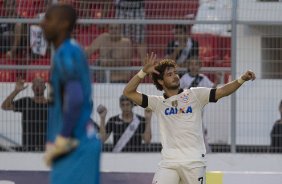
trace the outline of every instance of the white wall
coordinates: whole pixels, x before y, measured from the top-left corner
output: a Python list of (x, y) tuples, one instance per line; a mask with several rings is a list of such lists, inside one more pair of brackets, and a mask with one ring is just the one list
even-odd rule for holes
[(270, 142), (269, 136), (273, 123), (280, 118), (278, 111), (278, 105), (282, 98), (282, 80), (271, 80), (261, 79), (261, 37), (269, 35), (281, 35), (282, 31), (281, 27), (275, 26), (251, 26), (239, 25), (237, 35), (237, 46), (236, 50), (237, 58), (236, 64), (237, 78), (245, 71), (249, 69), (253, 70), (257, 76), (257, 80), (252, 83), (244, 84), (244, 87), (237, 92), (237, 107), (236, 111), (237, 125), (237, 143), (242, 144), (269, 144)]
[[(218, 105), (208, 105), (204, 113), (204, 121), (210, 132), (210, 136), (209, 138), (210, 142), (221, 143), (228, 143), (229, 127), (229, 117), (230, 113), (229, 108), (229, 98), (225, 98), (225, 99), (218, 103)], [(95, 84), (93, 87), (94, 110), (92, 116), (95, 121), (99, 123), (99, 117), (96, 111), (97, 106), (101, 104), (105, 105), (108, 109), (107, 120), (112, 116), (120, 113), (119, 104), (119, 98), (125, 85), (123, 84)], [(0, 133), (21, 144), (21, 114), (8, 111), (0, 110)], [(7, 95), (14, 89), (14, 84), (6, 83), (0, 83), (0, 102), (2, 102)], [(151, 84), (142, 84), (138, 89), (143, 92), (149, 94), (162, 95), (162, 92), (156, 90), (155, 86)], [(158, 124), (155, 116), (153, 114), (152, 125), (152, 131), (153, 133), (152, 142), (159, 142), (159, 137)], [(32, 97), (32, 92), (30, 88), (27, 88), (27, 90), (20, 93), (17, 98), (27, 95)], [(133, 111), (139, 114), (144, 115), (144, 111), (140, 106), (136, 106)], [(218, 128), (223, 130), (221, 134), (218, 134)], [(224, 112), (219, 116), (218, 111)], [(111, 138), (110, 140), (107, 142), (111, 142)]]
[(256, 0), (238, 0), (238, 9), (239, 7), (238, 14), (238, 20), (243, 21), (265, 21), (269, 22), (274, 21), (281, 21), (282, 11), (281, 13), (282, 3), (280, 2), (259, 2)]
[[(282, 155), (276, 154), (207, 154), (207, 171), (241, 172), (282, 172)], [(104, 172), (138, 172), (153, 173), (157, 169), (159, 161), (162, 159), (160, 153), (122, 153), (118, 154), (110, 153), (103, 153), (102, 155), (101, 170)], [(43, 154), (35, 153), (0, 153), (0, 170), (48, 170), (48, 168), (44, 165), (43, 160)]]
[[(259, 79), (254, 82), (245, 84), (237, 93), (237, 143), (242, 144), (248, 144), (269, 145), (270, 141), (269, 133), (274, 122), (279, 116), (277, 107), (279, 102), (282, 98), (282, 80), (259, 80)], [(232, 113), (230, 110), (230, 97), (226, 97), (214, 104), (209, 104), (205, 107), (204, 114), (204, 123), (208, 129), (209, 132), (208, 137), (210, 143), (230, 143), (230, 114)], [(99, 118), (96, 112), (96, 107), (100, 104), (105, 104), (108, 108), (108, 113), (107, 118), (120, 113), (119, 106), (119, 98), (124, 87), (124, 84), (95, 84), (93, 96), (94, 100), (94, 106), (93, 119), (99, 123)], [(19, 143), (21, 142), (21, 134), (20, 113), (9, 112), (0, 110), (0, 133), (3, 134)], [(14, 84), (2, 83), (0, 85), (0, 102), (13, 90)], [(145, 84), (140, 86), (139, 90), (145, 93), (161, 95), (162, 93), (156, 90), (152, 84)], [(158, 124), (155, 116), (153, 114), (152, 127), (153, 137), (152, 142), (159, 142), (159, 137)], [(19, 97), (32, 94), (30, 88), (23, 92), (19, 96)], [(134, 111), (139, 114), (143, 115), (143, 109), (139, 107), (135, 107)], [(238, 59), (239, 64), (243, 61)], [(244, 56), (248, 59), (248, 54)]]

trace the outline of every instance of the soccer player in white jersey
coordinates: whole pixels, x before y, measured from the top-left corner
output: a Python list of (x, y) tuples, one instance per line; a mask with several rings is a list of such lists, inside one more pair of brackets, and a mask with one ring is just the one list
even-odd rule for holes
[[(162, 159), (159, 165), (159, 168), (154, 177), (153, 184), (205, 184), (205, 179), (206, 163), (205, 156), (206, 152), (203, 138), (202, 127), (202, 118), (201, 113), (204, 106), (210, 102), (215, 102), (221, 98), (229, 95), (236, 91), (244, 82), (255, 79), (255, 74), (251, 71), (246, 71), (240, 78), (229, 83), (217, 89), (207, 88), (202, 87), (187, 89), (180, 89), (180, 82), (175, 61), (166, 58), (157, 63), (156, 56), (153, 53), (145, 59), (143, 69), (138, 72), (130, 81), (126, 86), (123, 92), (125, 96), (144, 108), (150, 108), (157, 116), (160, 125), (160, 129), (162, 148)], [(146, 75), (152, 75), (153, 82), (158, 90), (164, 90), (163, 96), (146, 95), (137, 91), (137, 87)]]

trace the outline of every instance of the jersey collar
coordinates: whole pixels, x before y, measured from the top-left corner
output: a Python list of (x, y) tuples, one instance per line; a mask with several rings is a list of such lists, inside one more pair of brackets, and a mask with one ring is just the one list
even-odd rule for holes
[[(183, 91), (183, 89), (181, 87), (178, 92), (178, 94), (182, 93)], [(163, 96), (165, 99), (169, 98), (164, 92)]]

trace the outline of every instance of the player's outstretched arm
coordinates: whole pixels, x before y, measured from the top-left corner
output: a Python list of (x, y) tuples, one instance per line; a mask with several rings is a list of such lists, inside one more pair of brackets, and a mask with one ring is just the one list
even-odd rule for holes
[(219, 88), (217, 88), (215, 96), (216, 100), (219, 100), (221, 98), (229, 95), (236, 91), (244, 82), (251, 80), (255, 80), (256, 77), (254, 72), (248, 70), (238, 79), (231, 82)]
[(151, 141), (152, 136), (151, 129), (151, 122), (152, 114), (152, 110), (148, 109), (150, 108), (145, 108), (147, 109), (144, 109), (145, 119), (145, 129), (143, 134), (142, 137), (145, 143), (145, 144), (149, 144)]
[(142, 95), (141, 93), (137, 91), (137, 88), (140, 83), (144, 77), (148, 74), (155, 73), (159, 74), (159, 72), (155, 70), (155, 68), (157, 64), (156, 55), (153, 53), (151, 53), (150, 57), (147, 53), (147, 56), (146, 56), (143, 69), (138, 72), (129, 82), (126, 86), (123, 91), (123, 94), (130, 99), (135, 103), (138, 105), (141, 105), (142, 103)]
[(92, 42), (89, 46), (85, 48), (85, 52), (88, 57), (92, 56), (90, 55), (92, 54), (98, 50), (100, 49), (98, 48), (102, 45), (100, 44), (103, 43), (105, 35), (106, 34), (102, 34), (100, 35), (94, 40)]
[(107, 108), (104, 106), (100, 104), (97, 108), (97, 111), (100, 117), (100, 129), (99, 134), (100, 132), (100, 137), (103, 143), (109, 138), (110, 134), (107, 134), (106, 129), (106, 122)]
[(5, 110), (14, 110), (15, 108), (13, 103), (14, 99), (17, 95), (19, 93), (28, 87), (28, 85), (24, 85), (25, 81), (21, 78), (17, 80), (14, 91), (4, 100), (1, 106), (2, 109)]

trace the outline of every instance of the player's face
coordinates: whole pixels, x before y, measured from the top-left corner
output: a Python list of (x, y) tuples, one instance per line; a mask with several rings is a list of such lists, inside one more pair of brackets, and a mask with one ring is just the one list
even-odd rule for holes
[(200, 62), (196, 60), (190, 60), (188, 66), (188, 70), (189, 70), (191, 75), (194, 76), (198, 74), (201, 67)]
[(46, 88), (44, 80), (40, 78), (36, 78), (38, 79), (34, 79), (32, 83), (32, 89), (34, 93), (35, 96), (43, 96), (44, 94), (44, 92)]
[(180, 28), (178, 28), (174, 30), (174, 33), (176, 40), (182, 40), (180, 39), (186, 38), (186, 34), (184, 30)]
[(124, 113), (127, 113), (132, 112), (133, 105), (132, 102), (131, 102), (127, 100), (123, 100), (125, 101), (121, 101), (120, 104), (121, 111)]
[(178, 89), (180, 85), (180, 81), (178, 73), (176, 69), (177, 68), (171, 67), (170, 67), (166, 69), (164, 73), (163, 80), (163, 85), (166, 89), (173, 90)]
[(60, 26), (61, 28), (60, 19), (58, 17), (58, 12), (53, 10), (54, 11), (50, 10), (52, 11), (47, 11), (47, 12), (43, 20), (40, 25), (42, 27), (45, 38), (50, 42), (54, 41), (58, 36), (60, 32)]

